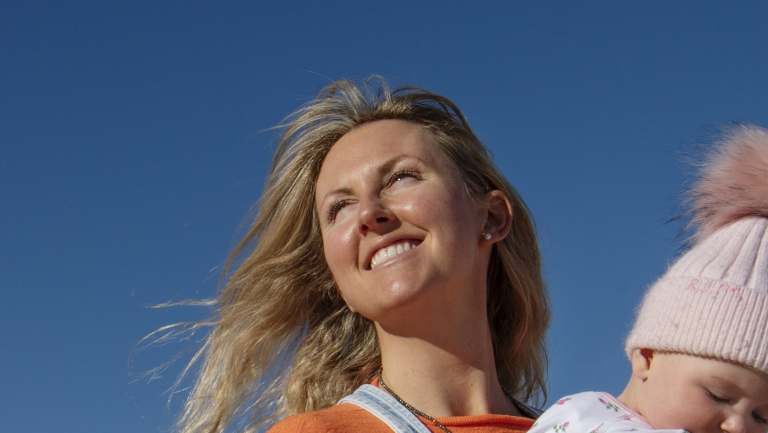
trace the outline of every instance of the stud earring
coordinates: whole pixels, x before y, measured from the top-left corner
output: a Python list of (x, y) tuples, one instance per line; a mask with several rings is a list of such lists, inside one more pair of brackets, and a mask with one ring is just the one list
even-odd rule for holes
[(485, 240), (489, 240), (493, 237), (492, 236), (491, 234), (486, 232), (482, 234), (482, 238)]

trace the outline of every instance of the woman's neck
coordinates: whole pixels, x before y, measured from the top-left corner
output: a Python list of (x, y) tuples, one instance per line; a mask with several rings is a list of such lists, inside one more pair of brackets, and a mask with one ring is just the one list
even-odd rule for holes
[[(411, 326), (409, 334), (388, 331), (386, 327), (378, 324), (376, 328), (382, 355), (383, 376), (386, 384), (404, 400), (416, 408), (432, 416), (438, 417), (482, 414), (491, 413), (519, 415), (518, 411), (502, 389), (497, 376), (490, 332), (484, 312), (483, 317), (472, 320), (457, 320), (443, 321), (425, 320), (416, 332)], [(462, 325), (450, 327), (450, 323)]]

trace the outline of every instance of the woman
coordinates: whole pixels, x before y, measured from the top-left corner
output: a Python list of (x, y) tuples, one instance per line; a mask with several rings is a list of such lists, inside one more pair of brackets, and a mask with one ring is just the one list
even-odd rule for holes
[(545, 361), (543, 338), (548, 319), (548, 308), (542, 282), (539, 255), (533, 225), (525, 205), (493, 165), (487, 153), (456, 106), (446, 98), (418, 89), (389, 90), (385, 84), (358, 86), (347, 80), (328, 85), (316, 98), (292, 115), (285, 124), (255, 222), (231, 256), (240, 259), (220, 294), (215, 327), (198, 355), (205, 360), (180, 422), (181, 432), (221, 432), (235, 420), (245, 419), (248, 425), (235, 428), (251, 432), (264, 425), (271, 416), (290, 416), (273, 427), (271, 432), (390, 431), (389, 423), (353, 397), (336, 404), (357, 389), (367, 389), (399, 409), (395, 411), (432, 431), (473, 432), (525, 431), (531, 426), (530, 411), (516, 399), (525, 401), (543, 392)]

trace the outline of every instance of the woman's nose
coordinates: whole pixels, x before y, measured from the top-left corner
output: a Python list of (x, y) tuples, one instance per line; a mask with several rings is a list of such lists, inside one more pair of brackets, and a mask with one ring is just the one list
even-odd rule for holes
[(381, 235), (393, 229), (396, 218), (393, 213), (378, 199), (367, 200), (363, 201), (359, 204), (358, 229), (361, 235), (367, 235), (370, 231)]

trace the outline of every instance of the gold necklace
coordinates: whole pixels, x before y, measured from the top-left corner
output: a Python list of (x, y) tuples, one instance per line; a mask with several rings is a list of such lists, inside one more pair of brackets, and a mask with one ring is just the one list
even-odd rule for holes
[(424, 418), (430, 421), (434, 425), (446, 433), (453, 433), (444, 424), (440, 422), (435, 418), (417, 409), (408, 403), (404, 400), (389, 387), (385, 382), (383, 378), (383, 371), (379, 376), (379, 384), (383, 390), (387, 392), (393, 397), (402, 405), (412, 413), (418, 417), (419, 416)]

